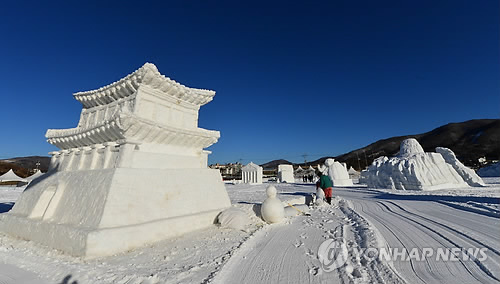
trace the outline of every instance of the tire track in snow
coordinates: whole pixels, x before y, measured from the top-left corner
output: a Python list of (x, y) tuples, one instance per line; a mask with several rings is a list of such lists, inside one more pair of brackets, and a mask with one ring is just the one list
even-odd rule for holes
[[(433, 229), (429, 226), (426, 225), (411, 218), (403, 216), (402, 214), (397, 213), (393, 211), (388, 207), (385, 208), (392, 213), (410, 221), (430, 231), (439, 236), (443, 239), (450, 243), (453, 247), (462, 249), (473, 261), (480, 269), (490, 277), (497, 281), (500, 281), (497, 277), (494, 276), (490, 270), (486, 267), (472, 255), (470, 255), (464, 247), (459, 244), (438, 231), (438, 230)], [(481, 281), (477, 276), (472, 273), (472, 272), (467, 266), (462, 259), (459, 258), (459, 261), (472, 277), (473, 276), (476, 280)], [(388, 202), (399, 208), (404, 212), (408, 212), (401, 207), (391, 202)], [(464, 234), (460, 234), (474, 241), (476, 240), (470, 238)], [(449, 229), (449, 227), (441, 226), (444, 227)], [(442, 224), (437, 224), (440, 226)], [(385, 204), (382, 205), (386, 206)], [(435, 222), (430, 222), (433, 223)]]
[(417, 214), (409, 211), (398, 205), (393, 202), (387, 202), (399, 208), (400, 210), (412, 215), (418, 218), (420, 218), (426, 221), (442, 227), (445, 229), (452, 231), (455, 233), (460, 235), (484, 247), (498, 255), (500, 255), (500, 252), (495, 248), (486, 244), (481, 241), (477, 239), (475, 239), (468, 235), (458, 230), (446, 225), (442, 223), (437, 222), (433, 220)]
[[(411, 262), (399, 261), (393, 262), (396, 268), (409, 282), (434, 283), (440, 282), (455, 283), (459, 282), (466, 283), (497, 283), (498, 264), (498, 236), (498, 220), (490, 217), (479, 216), (474, 213), (456, 209), (433, 202), (411, 201), (394, 199), (390, 201), (378, 198), (374, 195), (354, 190), (339, 190), (336, 194), (353, 203), (354, 210), (370, 221), (382, 234), (390, 247), (397, 247), (403, 245), (406, 249), (429, 247), (433, 248), (449, 246), (455, 244), (459, 247), (465, 247), (472, 244), (474, 248), (480, 243), (492, 248), (492, 252), (486, 261), (482, 262), (476, 259), (465, 264), (458, 262), (437, 262), (431, 259), (419, 262)], [(376, 203), (384, 204), (387, 208), (382, 208)], [(424, 227), (412, 221), (423, 223)], [(404, 212), (404, 207), (411, 208)], [(493, 278), (488, 275), (488, 271), (492, 274)], [(439, 220), (440, 216), (446, 219)], [(456, 232), (461, 229), (461, 234)], [(410, 211), (420, 212), (417, 214)], [(389, 207), (393, 212), (388, 211)], [(428, 217), (420, 215), (424, 214)]]

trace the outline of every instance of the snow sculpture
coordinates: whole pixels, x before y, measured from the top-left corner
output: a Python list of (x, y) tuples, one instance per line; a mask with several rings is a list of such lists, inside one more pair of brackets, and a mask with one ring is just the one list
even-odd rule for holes
[(245, 231), (247, 227), (252, 223), (247, 213), (241, 209), (233, 207), (229, 207), (231, 208), (226, 209), (219, 214), (217, 218), (217, 222), (219, 223), (221, 227), (226, 228), (230, 228), (232, 229)]
[(294, 177), (294, 173), (293, 166), (291, 165), (284, 165), (284, 164), (278, 166), (278, 176), (279, 182), (294, 183), (295, 181)]
[(334, 187), (347, 186), (351, 186), (353, 185), (352, 181), (349, 177), (349, 175), (345, 166), (339, 162), (331, 158), (325, 159), (325, 166), (318, 166), (319, 170), (324, 174), (328, 175), (332, 181)]
[(447, 148), (441, 147), (437, 147), (436, 152), (442, 155), (446, 163), (450, 164), (464, 180), (468, 184), (471, 186), (485, 186), (485, 184), (481, 178), (477, 175), (475, 171), (467, 167), (460, 162), (456, 157), (453, 151)]
[(263, 168), (257, 165), (252, 162), (250, 162), (250, 163), (243, 167), (242, 170), (242, 181), (243, 183), (262, 184), (263, 174)]
[(284, 217), (284, 207), (282, 203), (278, 197), (277, 199), (277, 189), (271, 185), (266, 188), (267, 199), (263, 203), (261, 207), (261, 215), (264, 220), (268, 223), (277, 223), (282, 221)]
[(468, 187), (467, 184), (451, 165), (447, 164), (441, 154), (437, 153), (425, 153), (423, 149), (416, 139), (411, 138), (403, 141), (400, 147), (400, 152), (397, 157), (388, 158), (384, 156), (374, 160), (367, 170), (362, 172), (361, 178), (361, 182), (365, 183), (372, 188), (388, 188), (404, 190), (432, 190), (446, 188)]
[(148, 63), (119, 81), (99, 89), (73, 94), (83, 107), (77, 128), (57, 130), (49, 129), (46, 134), (48, 142), (61, 149), (53, 152), (49, 172), (28, 186), (10, 212), (0, 215), (0, 230), (6, 233), (42, 243), (73, 255), (91, 257), (108, 255), (128, 250), (167, 238), (212, 225), (218, 213), (231, 205), (218, 170), (207, 168), (207, 157), (210, 152), (203, 149), (217, 142), (220, 132), (198, 128), (198, 112), (200, 107), (214, 99), (215, 91), (190, 88), (180, 84), (160, 74), (155, 65)]
[(325, 201), (324, 202), (325, 196), (324, 191), (319, 186), (316, 190), (316, 194), (315, 205), (320, 206), (324, 205)]

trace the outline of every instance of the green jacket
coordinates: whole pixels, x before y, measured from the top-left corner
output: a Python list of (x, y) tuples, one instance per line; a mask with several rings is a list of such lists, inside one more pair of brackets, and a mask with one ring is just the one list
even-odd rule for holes
[(327, 175), (322, 175), (320, 178), (320, 183), (319, 187), (323, 189), (330, 188), (328, 187), (333, 187), (333, 184), (329, 176)]

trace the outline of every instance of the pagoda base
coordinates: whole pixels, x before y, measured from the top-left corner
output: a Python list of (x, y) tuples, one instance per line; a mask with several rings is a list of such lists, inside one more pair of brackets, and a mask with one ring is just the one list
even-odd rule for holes
[(35, 241), (75, 256), (81, 256), (89, 258), (110, 255), (126, 251), (189, 232), (211, 226), (220, 212), (231, 205), (218, 170), (206, 169), (145, 169), (115, 168), (111, 169), (98, 170), (50, 172), (32, 182), (22, 194), (11, 211), (0, 215), (0, 231), (24, 239)]

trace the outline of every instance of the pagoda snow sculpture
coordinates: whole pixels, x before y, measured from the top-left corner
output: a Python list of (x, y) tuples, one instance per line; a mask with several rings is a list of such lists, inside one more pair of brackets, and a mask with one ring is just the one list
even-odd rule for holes
[(147, 63), (141, 68), (117, 82), (95, 90), (73, 94), (83, 107), (77, 128), (47, 131), (48, 142), (58, 147), (59, 151), (53, 152), (49, 172), (26, 188), (11, 211), (0, 215), (0, 229), (9, 234), (41, 243), (77, 256), (93, 257), (113, 254), (212, 225), (220, 211), (230, 206), (230, 202), (218, 170), (207, 169), (207, 157), (210, 152), (203, 149), (217, 142), (220, 132), (198, 128), (198, 112), (200, 107), (214, 99), (215, 91), (190, 88), (180, 84), (160, 74), (154, 64)]

